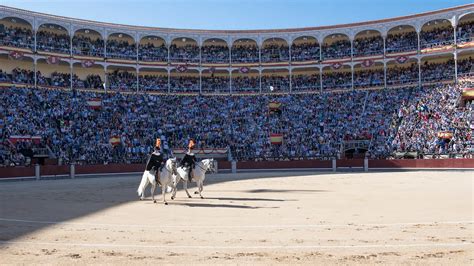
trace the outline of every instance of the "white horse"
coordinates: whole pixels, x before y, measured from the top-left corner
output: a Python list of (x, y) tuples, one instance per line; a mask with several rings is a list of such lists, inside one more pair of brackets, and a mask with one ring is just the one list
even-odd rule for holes
[[(175, 177), (174, 179), (173, 174), (176, 174), (176, 158), (171, 158), (166, 161), (164, 168), (160, 172), (160, 176), (159, 180), (161, 184), (162, 191), (163, 197), (163, 204), (168, 205), (166, 201), (166, 194), (167, 190), (170, 191), (175, 187), (177, 183)], [(156, 201), (154, 197), (154, 193), (156, 188), (157, 183), (155, 179), (156, 171), (145, 171), (143, 174), (142, 179), (139, 186), (137, 191), (141, 201), (145, 196), (145, 190), (147, 186), (151, 183), (152, 187), (151, 188), (151, 193), (153, 202), (156, 203)]]
[[(203, 184), (205, 177), (206, 171), (209, 170), (215, 171), (214, 159), (205, 159), (196, 163), (195, 167), (192, 171), (192, 181), (196, 182), (199, 190), (194, 193), (199, 195), (203, 200), (201, 193), (203, 190)], [(177, 167), (177, 173), (175, 185), (172, 189), (172, 194), (171, 199), (173, 200), (175, 198), (177, 190), (177, 185), (181, 179), (183, 182), (183, 187), (188, 197), (192, 198), (187, 189), (188, 177), (188, 167)]]

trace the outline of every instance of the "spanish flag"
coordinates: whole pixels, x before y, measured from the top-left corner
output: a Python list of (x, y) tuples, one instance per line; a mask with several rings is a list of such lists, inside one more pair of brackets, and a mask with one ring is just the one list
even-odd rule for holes
[(473, 99), (474, 97), (474, 88), (464, 88), (462, 92), (462, 97), (466, 99)]
[(92, 98), (87, 101), (87, 105), (92, 109), (95, 109), (96, 110), (101, 108), (102, 103), (100, 99), (98, 98)]
[(271, 111), (275, 111), (279, 110), (281, 106), (281, 102), (274, 101), (270, 101), (272, 102), (269, 102), (268, 107), (270, 110)]
[(271, 144), (275, 145), (279, 145), (282, 144), (283, 140), (283, 134), (279, 133), (271, 133), (270, 136), (270, 140)]
[(283, 105), (279, 102), (275, 101), (270, 101), (272, 102), (269, 102), (268, 106), (269, 110), (269, 114), (280, 114), (282, 113), (281, 109), (281, 105)]
[(113, 145), (114, 146), (119, 145), (121, 141), (120, 137), (116, 136), (112, 136), (109, 140), (109, 143)]
[(451, 139), (453, 136), (453, 132), (449, 131), (441, 131), (437, 133), (438, 137), (438, 138), (447, 139)]

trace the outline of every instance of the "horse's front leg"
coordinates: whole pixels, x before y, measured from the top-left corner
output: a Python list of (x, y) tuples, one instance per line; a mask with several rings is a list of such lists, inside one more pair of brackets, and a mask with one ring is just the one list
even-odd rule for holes
[(177, 189), (177, 182), (173, 182), (172, 190), (172, 194), (171, 199), (174, 200), (176, 195)]
[(183, 180), (183, 187), (188, 197), (188, 198), (192, 198), (189, 192), (188, 193), (187, 185), (188, 181), (184, 179)]
[(163, 185), (163, 182), (162, 185), (162, 191), (163, 201), (164, 205), (168, 205), (168, 203), (166, 201), (166, 194), (167, 186)]
[(152, 186), (151, 187), (151, 193), (153, 202), (156, 203), (156, 201), (154, 197), (154, 195), (156, 188), (156, 184), (155, 182), (151, 182)]
[(193, 193), (195, 194), (199, 194), (200, 196), (203, 189), (203, 181), (199, 181), (195, 184), (197, 185), (197, 190)]
[(198, 190), (200, 198), (203, 199), (203, 195), (202, 197), (201, 193), (203, 190), (203, 181), (199, 181), (198, 184)]

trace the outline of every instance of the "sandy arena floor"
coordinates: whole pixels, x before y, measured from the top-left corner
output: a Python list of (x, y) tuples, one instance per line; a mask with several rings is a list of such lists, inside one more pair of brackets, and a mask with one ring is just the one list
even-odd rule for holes
[(161, 203), (161, 194), (157, 197), (158, 203), (154, 204), (148, 196), (147, 201), (139, 201), (136, 192), (141, 176), (130, 176), (65, 180), (13, 182), (0, 183), (0, 264), (105, 264), (150, 264), (154, 263), (203, 264), (291, 264), (344, 264), (353, 263), (474, 265), (473, 172), (425, 171), (419, 172), (338, 173), (290, 172), (231, 174), (216, 174), (208, 176), (203, 193), (204, 199), (196, 198), (188, 199), (181, 187), (175, 200), (166, 206)]

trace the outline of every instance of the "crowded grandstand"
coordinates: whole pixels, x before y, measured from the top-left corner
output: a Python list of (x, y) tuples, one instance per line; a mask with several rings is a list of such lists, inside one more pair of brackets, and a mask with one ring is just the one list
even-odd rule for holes
[(474, 106), (474, 9), (471, 5), (417, 15), (348, 25), (282, 30), (234, 31), (179, 30), (117, 25), (53, 16), (0, 6), (0, 166), (21, 166), (35, 163), (70, 164), (144, 163), (152, 150), (155, 139), (161, 138), (163, 151), (169, 155), (185, 147), (191, 138), (195, 139), (197, 150), (226, 150), (226, 161), (247, 161), (329, 160), (333, 158), (472, 158), (474, 147), (472, 139)]

